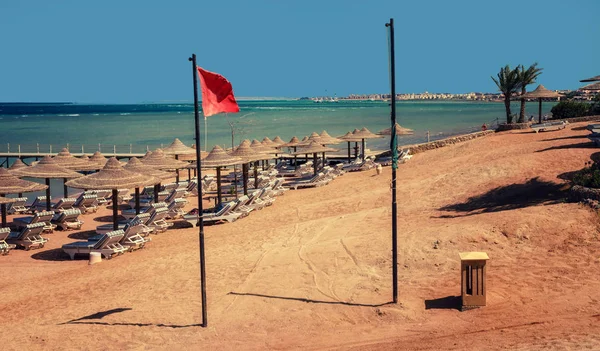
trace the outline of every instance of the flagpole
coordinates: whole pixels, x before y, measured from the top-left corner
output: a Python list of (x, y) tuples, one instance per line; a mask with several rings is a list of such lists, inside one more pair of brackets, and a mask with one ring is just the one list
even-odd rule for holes
[[(197, 225), (199, 228), (199, 244), (200, 266), (201, 291), (202, 307), (202, 327), (207, 327), (206, 279), (205, 264), (204, 229), (202, 215), (203, 211), (202, 196), (202, 188), (198, 192), (198, 220)], [(192, 53), (192, 57), (188, 60), (192, 62), (193, 77), (194, 99), (195, 134), (197, 146), (196, 149), (196, 159), (197, 181), (201, 186), (201, 151), (200, 134), (199, 119), (198, 96), (197, 70), (196, 55)]]
[(393, 303), (398, 303), (398, 274), (397, 233), (397, 213), (396, 178), (396, 172), (398, 161), (397, 138), (395, 126), (396, 124), (396, 110), (395, 87), (395, 58), (394, 35), (394, 25), (393, 18), (390, 18), (390, 22), (386, 23), (386, 27), (389, 27), (390, 39), (389, 49), (390, 71), (391, 95), (391, 140), (390, 144), (392, 152), (392, 209), (392, 249)]
[(204, 116), (204, 123), (205, 139), (205, 152), (208, 152), (207, 145), (208, 140), (207, 133), (207, 118), (208, 117)]

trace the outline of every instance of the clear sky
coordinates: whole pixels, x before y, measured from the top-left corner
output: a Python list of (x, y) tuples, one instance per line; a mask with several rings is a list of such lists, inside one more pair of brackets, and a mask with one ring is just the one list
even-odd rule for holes
[(550, 89), (574, 89), (582, 85), (580, 79), (600, 74), (600, 19), (600, 1), (594, 0), (420, 1), (304, 0), (300, 1), (194, 0), (185, 1), (121, 0), (86, 1), (82, 0), (0, 0), (0, 101), (62, 101), (124, 103), (172, 101), (188, 101), (192, 100), (190, 54), (197, 53), (199, 66), (223, 74), (232, 82), (236, 96), (260, 96), (289, 97), (382, 93), (389, 92), (387, 41), (384, 24), (393, 16), (396, 26), (397, 92), (492, 92), (497, 90), (489, 76), (496, 74), (503, 65), (529, 65), (537, 61), (544, 70), (538, 81)]

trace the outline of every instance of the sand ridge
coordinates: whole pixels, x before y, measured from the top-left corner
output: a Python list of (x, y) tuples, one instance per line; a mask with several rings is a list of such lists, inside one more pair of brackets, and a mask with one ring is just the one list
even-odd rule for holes
[[(157, 235), (145, 249), (88, 267), (86, 260), (71, 261), (60, 251), (61, 244), (82, 238), (111, 213), (107, 208), (86, 217), (83, 232), (54, 232), (45, 248), (27, 252), (18, 250), (0, 259), (0, 305), (0, 336), (4, 349), (192, 349), (356, 349), (365, 350), (412, 349), (598, 348), (599, 270), (598, 216), (585, 206), (564, 202), (565, 173), (581, 168), (597, 151), (585, 137), (584, 124), (574, 124), (561, 131), (544, 133), (505, 132), (418, 154), (398, 169), (399, 304), (391, 304), (390, 169), (386, 167), (380, 177), (373, 171), (346, 174), (322, 188), (286, 192), (274, 205), (234, 223), (206, 227), (209, 328), (199, 328), (200, 312), (197, 229), (183, 227)], [(462, 313), (447, 303), (460, 293), (458, 251), (486, 251), (491, 258), (488, 269), (488, 307)]]

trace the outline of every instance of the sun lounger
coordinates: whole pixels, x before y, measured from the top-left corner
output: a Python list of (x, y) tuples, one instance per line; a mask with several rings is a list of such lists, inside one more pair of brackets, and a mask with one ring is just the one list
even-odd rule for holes
[[(146, 232), (147, 228), (144, 223), (146, 221), (144, 220), (136, 218), (130, 222), (123, 226), (120, 230), (123, 230), (124, 234), (123, 238), (121, 239), (119, 243), (130, 251), (137, 249), (143, 248), (145, 244), (151, 241), (151, 238), (147, 237)], [(98, 235), (94, 235), (87, 240), (92, 243), (101, 239), (103, 234)]]
[(13, 219), (13, 225), (17, 228), (23, 228), (30, 224), (43, 223), (44, 225), (44, 231), (48, 232), (52, 232), (55, 227), (51, 222), (55, 212), (51, 211), (43, 211), (35, 213), (33, 216), (22, 217), (16, 218)]
[(6, 241), (6, 240), (11, 232), (10, 228), (6, 227), (7, 228), (0, 228), (0, 254), (3, 255), (7, 255), (12, 248), (13, 250), (16, 246), (17, 245), (9, 244)]
[(62, 230), (76, 229), (80, 229), (84, 222), (78, 218), (80, 214), (81, 216), (81, 211), (78, 209), (71, 209), (69, 210), (65, 210), (61, 212), (54, 215), (52, 222), (53, 223)]
[(299, 180), (287, 183), (286, 186), (287, 188), (296, 190), (300, 188), (319, 187), (328, 184), (329, 180), (324, 177), (326, 176), (322, 173), (318, 173), (317, 175), (305, 180)]
[(600, 124), (596, 123), (592, 123), (594, 124), (588, 124), (586, 127), (587, 130), (592, 131), (596, 130), (600, 130)]
[(40, 236), (44, 229), (45, 223), (41, 222), (39, 223), (31, 224), (27, 225), (19, 231), (11, 232), (6, 240), (7, 243), (22, 247), (26, 250), (33, 248), (39, 248), (43, 247), (48, 240)]
[[(238, 213), (232, 213), (231, 210), (234, 204), (233, 202), (229, 202), (224, 205), (219, 211), (215, 212), (206, 212), (202, 214), (202, 218), (204, 223), (215, 223), (225, 221), (229, 222), (233, 222), (242, 216)], [(198, 213), (188, 213), (182, 217), (189, 223), (195, 226), (198, 221)]]
[[(131, 219), (124, 221), (118, 223), (118, 229), (124, 229), (127, 224), (133, 223), (137, 221), (145, 225), (146, 225), (155, 209), (151, 209), (153, 210), (145, 213), (141, 213), (137, 215)], [(100, 235), (107, 233), (114, 230), (113, 223), (108, 224), (100, 225), (96, 227), (96, 233)], [(146, 227), (143, 232), (140, 233), (146, 236), (152, 232), (154, 229)]]
[(169, 212), (168, 217), (172, 219), (176, 219), (182, 217), (185, 213), (184, 209), (183, 211), (184, 206), (189, 202), (185, 199), (183, 198), (177, 198), (179, 199), (174, 199), (167, 207)]
[[(150, 211), (151, 215), (155, 208), (166, 207), (169, 205), (167, 203), (163, 202), (159, 202), (157, 203), (153, 203), (148, 206), (142, 207), (140, 207), (140, 213), (145, 213)], [(133, 209), (125, 209), (121, 211), (121, 215), (127, 219), (131, 219), (135, 217), (137, 215), (136, 212), (135, 208), (131, 208)]]
[(531, 129), (535, 131), (537, 133), (540, 131), (550, 131), (563, 129), (567, 126), (565, 125), (569, 122), (563, 121), (558, 121), (554, 122), (548, 122), (537, 124), (533, 124), (531, 125)]
[(92, 212), (94, 213), (98, 210), (98, 205), (97, 196), (94, 194), (87, 195), (83, 194), (78, 197), (76, 202), (73, 205), (74, 208), (78, 208), (82, 213), (88, 213)]
[(62, 246), (63, 251), (69, 255), (72, 260), (73, 260), (76, 254), (89, 254), (96, 251), (109, 260), (114, 255), (123, 253), (129, 249), (121, 245), (120, 242), (125, 234), (123, 230), (117, 230), (102, 235), (98, 241), (80, 241), (67, 244)]
[(254, 210), (255, 209), (245, 206), (249, 201), (249, 197), (246, 195), (239, 197), (235, 202), (234, 200), (234, 204), (231, 209), (231, 213), (237, 213), (241, 214), (241, 218), (247, 216), (250, 212)]
[(47, 202), (46, 196), (37, 196), (31, 205), (29, 205), (27, 211), (33, 213), (34, 213), (39, 210), (45, 210), (46, 208), (46, 200)]
[(169, 212), (168, 208), (162, 207), (161, 208), (157, 208), (151, 216), (146, 225), (148, 227), (154, 229), (154, 234), (158, 233), (163, 232), (173, 225), (173, 223), (165, 222)]
[[(146, 196), (144, 197), (140, 196), (140, 207), (147, 207), (154, 203), (155, 203), (155, 201), (154, 196)], [(166, 202), (166, 200), (171, 194), (172, 193), (166, 191), (162, 191), (158, 193), (158, 202)], [(128, 204), (133, 210), (135, 207), (135, 198), (132, 198), (128, 203)]]
[(26, 197), (23, 197), (19, 198), (14, 198), (15, 202), (14, 202), (7, 204), (7, 213), (10, 214), (18, 214), (27, 212), (26, 201), (29, 199)]

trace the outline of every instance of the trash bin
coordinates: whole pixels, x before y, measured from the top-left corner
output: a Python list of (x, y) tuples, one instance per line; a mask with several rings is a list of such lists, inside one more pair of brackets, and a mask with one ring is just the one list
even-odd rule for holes
[(480, 307), (486, 305), (486, 291), (487, 287), (486, 274), (486, 263), (489, 258), (486, 252), (466, 252), (464, 253), (459, 253), (461, 260), (461, 295), (462, 299), (461, 310), (466, 310)]

